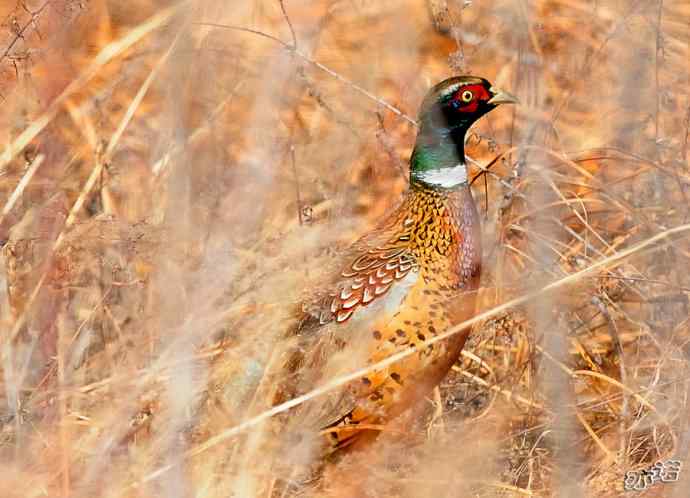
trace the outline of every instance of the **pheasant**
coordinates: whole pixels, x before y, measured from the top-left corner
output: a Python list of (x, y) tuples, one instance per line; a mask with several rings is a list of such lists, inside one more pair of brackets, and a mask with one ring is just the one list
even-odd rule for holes
[(273, 403), (279, 403), (310, 390), (326, 380), (359, 366), (375, 363), (406, 348), (414, 348), (414, 353), (384, 369), (370, 373), (326, 396), (300, 406), (288, 416), (300, 429), (310, 431), (320, 454), (330, 454), (342, 448), (358, 446), (375, 438), (384, 425), (430, 393), (439, 383), (459, 357), (469, 331), (465, 330), (443, 341), (428, 346), (423, 342), (473, 316), (481, 268), (480, 221), (470, 189), (464, 151), (465, 134), (476, 120), (499, 105), (518, 102), (515, 97), (494, 87), (485, 79), (472, 76), (458, 76), (444, 80), (429, 91), (421, 106), (417, 139), (410, 161), (410, 185), (399, 206), (372, 230), (353, 244), (335, 267), (337, 272), (324, 288), (300, 306), (298, 323), (289, 333), (291, 345), (282, 364), (281, 382)]

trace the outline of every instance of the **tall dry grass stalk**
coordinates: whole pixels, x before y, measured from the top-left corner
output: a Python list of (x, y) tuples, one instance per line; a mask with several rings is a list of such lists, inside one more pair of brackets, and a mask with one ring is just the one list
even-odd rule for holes
[[(417, 108), (428, 86), (457, 72), (480, 74), (520, 95), (522, 106), (489, 115), (474, 128), (467, 147), (474, 169), (473, 193), (482, 212), (485, 250), (480, 304), (468, 348), (434, 395), (388, 428), (371, 448), (326, 465), (318, 483), (295, 483), (293, 491), (312, 497), (624, 496), (623, 475), (672, 457), (690, 465), (690, 320), (690, 164), (690, 5), (679, 0), (320, 1), (294, 0), (201, 1), (13, 0), (0, 4), (0, 240), (3, 246), (0, 270), (0, 479), (3, 497), (268, 497), (297, 467), (313, 465), (313, 455), (278, 429), (293, 407), (347, 382), (350, 377), (330, 378), (306, 396), (272, 408), (269, 397), (276, 380), (266, 374), (303, 294), (334, 266), (339, 251), (382, 216), (405, 190)], [(679, 483), (654, 485), (644, 496), (685, 497), (690, 473), (684, 470)], [(353, 376), (367, 367), (352, 361)]]

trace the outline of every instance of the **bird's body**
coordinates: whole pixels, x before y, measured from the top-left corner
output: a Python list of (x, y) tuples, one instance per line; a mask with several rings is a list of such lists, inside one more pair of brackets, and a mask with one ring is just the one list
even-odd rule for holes
[(470, 318), (474, 312), (481, 265), (480, 222), (468, 182), (463, 148), (465, 132), (477, 118), (500, 103), (509, 102), (507, 94), (494, 90), (486, 80), (472, 77), (458, 77), (447, 80), (432, 89), (422, 105), (419, 134), (411, 160), (411, 183), (399, 206), (370, 232), (359, 239), (342, 258), (330, 280), (302, 305), (297, 326), (291, 332), (291, 349), (284, 366), (282, 383), (275, 401), (282, 401), (307, 391), (333, 376), (379, 361), (405, 349), (414, 348), (414, 353), (384, 369), (372, 372), (321, 399), (318, 403), (302, 405), (292, 417), (298, 425), (317, 435), (327, 452), (371, 439), (392, 419), (430, 393), (457, 360), (468, 334), (467, 330), (432, 345), (426, 345), (425, 341)]
[[(381, 296), (391, 302), (370, 321), (368, 326), (369, 338), (365, 332), (367, 363), (373, 364), (406, 348), (415, 348), (414, 353), (393, 365), (365, 376), (347, 388), (352, 408), (326, 426), (331, 443), (338, 447), (342, 447), (365, 435), (359, 425), (381, 425), (396, 416), (437, 385), (458, 357), (466, 339), (466, 333), (459, 334), (448, 340), (432, 345), (424, 346), (425, 341), (472, 316), (480, 273), (481, 257), (479, 220), (469, 187), (458, 189), (440, 189), (413, 183), (400, 207), (382, 224), (381, 231), (391, 235), (386, 244), (370, 246), (365, 254), (374, 256), (369, 265), (358, 272), (349, 288), (334, 297), (340, 310), (335, 314), (343, 317), (350, 312), (344, 306), (353, 302), (343, 298), (361, 283), (369, 294), (390, 285), (391, 297)], [(395, 292), (394, 285), (402, 287), (400, 293)], [(359, 304), (365, 296), (360, 292)], [(360, 243), (368, 244), (366, 236)]]

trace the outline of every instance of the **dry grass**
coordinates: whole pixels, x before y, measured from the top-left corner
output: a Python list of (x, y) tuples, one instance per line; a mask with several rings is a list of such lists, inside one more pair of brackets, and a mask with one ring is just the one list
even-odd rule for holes
[[(347, 244), (384, 214), (405, 188), (417, 106), (429, 85), (453, 73), (477, 73), (520, 96), (522, 106), (493, 112), (473, 129), (468, 150), (475, 163), (473, 191), (484, 215), (484, 269), (479, 310), (469, 348), (432, 398), (396, 423), (365, 454), (352, 454), (325, 468), (320, 487), (302, 490), (308, 496), (436, 497), (467, 496), (623, 496), (623, 475), (671, 457), (690, 465), (690, 305), (690, 166), (687, 159), (690, 122), (690, 5), (679, 0), (369, 1), (248, 0), (237, 2), (9, 0), (0, 5), (0, 134), (0, 236), (3, 246), (0, 274), (0, 453), (3, 496), (118, 497), (153, 496), (264, 497), (284, 462), (309, 464), (309, 454), (285, 453), (271, 429), (272, 415), (289, 407), (267, 411), (265, 368), (291, 318), (291, 308), (332, 262), (336, 247)], [(690, 481), (686, 468), (683, 483), (654, 485), (644, 496), (685, 497)], [(325, 379), (321, 393), (348, 379)]]

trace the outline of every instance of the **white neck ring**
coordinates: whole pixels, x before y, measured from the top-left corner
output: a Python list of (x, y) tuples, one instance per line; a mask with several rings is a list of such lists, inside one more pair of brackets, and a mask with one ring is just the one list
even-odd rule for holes
[(466, 184), (468, 179), (467, 166), (461, 162), (451, 168), (441, 168), (423, 171), (415, 174), (416, 178), (428, 184), (445, 188), (451, 188), (462, 184)]

